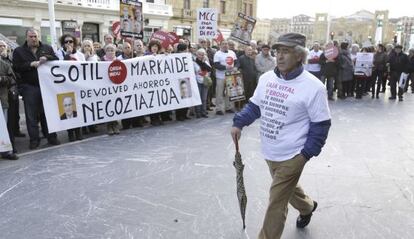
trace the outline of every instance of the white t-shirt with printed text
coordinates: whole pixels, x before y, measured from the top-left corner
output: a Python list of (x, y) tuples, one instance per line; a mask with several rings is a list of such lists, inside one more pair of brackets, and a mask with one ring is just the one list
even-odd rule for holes
[[(227, 66), (234, 66), (234, 62), (237, 60), (237, 56), (236, 55), (232, 50), (228, 50), (228, 52), (224, 52), (220, 50), (216, 52), (214, 56), (214, 63), (218, 62), (222, 65)], [(216, 73), (216, 77), (220, 79), (224, 79), (226, 70), (218, 70), (217, 68)]]
[[(317, 72), (321, 71), (321, 65), (317, 63), (313, 64), (308, 63), (306, 66), (306, 70), (313, 72)], [(313, 50), (311, 50), (308, 55), (308, 60), (313, 59), (315, 59), (319, 60), (320, 57), (322, 53), (322, 51), (320, 50), (316, 52)]]
[(260, 121), (261, 149), (263, 155), (267, 160), (276, 161), (283, 161), (291, 159), (302, 150), (306, 141), (309, 128), (311, 122), (319, 122), (328, 120), (331, 118), (327, 100), (327, 96), (326, 89), (320, 80), (305, 70), (296, 79), (286, 80), (282, 79), (277, 76), (274, 71), (269, 71), (261, 76), (257, 87), (250, 101), (260, 107), (261, 115)]

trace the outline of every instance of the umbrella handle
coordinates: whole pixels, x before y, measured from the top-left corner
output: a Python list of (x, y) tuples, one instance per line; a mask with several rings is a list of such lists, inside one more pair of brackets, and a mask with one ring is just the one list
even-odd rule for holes
[(239, 146), (237, 136), (235, 139), (235, 143), (234, 141), (235, 144), (236, 152), (239, 152)]

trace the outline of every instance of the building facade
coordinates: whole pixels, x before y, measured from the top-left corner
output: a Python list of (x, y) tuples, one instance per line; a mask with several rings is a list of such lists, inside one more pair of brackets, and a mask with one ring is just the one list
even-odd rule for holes
[(287, 18), (273, 18), (275, 19), (271, 19), (271, 23), (269, 36), (269, 40), (271, 44), (275, 43), (280, 35), (290, 32), (290, 29), (291, 19)]
[[(57, 38), (65, 32), (70, 32), (80, 38), (89, 38), (95, 41), (102, 41), (104, 34), (112, 33), (112, 27), (114, 23), (120, 20), (119, 13), (119, 0), (60, 0), (55, 2), (55, 22)], [(0, 11), (0, 32), (6, 37), (21, 44), (25, 41), (25, 33), (26, 29), (32, 27), (40, 31), (43, 42), (51, 43), (49, 15), (48, 8), (48, 0), (2, 0)], [(165, 0), (147, 0), (143, 2), (143, 10), (145, 26), (144, 29), (144, 36), (148, 38), (153, 32), (159, 29), (168, 27), (168, 21), (172, 15), (172, 6), (165, 4)]]
[(292, 32), (300, 33), (306, 36), (307, 36), (307, 40), (308, 42), (312, 42), (313, 40), (313, 36), (314, 20), (312, 17), (302, 14), (292, 17), (289, 30)]
[(256, 40), (257, 41), (261, 41), (267, 43), (269, 42), (269, 38), (271, 29), (271, 20), (269, 19), (257, 19), (257, 20), (253, 33), (252, 39)]
[(193, 42), (197, 41), (195, 32), (196, 26), (196, 13), (198, 8), (214, 8), (218, 9), (219, 16), (218, 23), (218, 27), (225, 38), (229, 38), (231, 30), (236, 19), (238, 12), (241, 12), (253, 17), (256, 18), (257, 4), (257, 0), (202, 0), (198, 1), (184, 0), (167, 0), (166, 4), (173, 6), (173, 17), (169, 20), (168, 29), (174, 31), (176, 34)]

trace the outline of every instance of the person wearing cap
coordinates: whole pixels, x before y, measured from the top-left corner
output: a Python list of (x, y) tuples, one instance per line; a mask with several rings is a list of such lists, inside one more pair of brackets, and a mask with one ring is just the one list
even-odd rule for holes
[(256, 56), (255, 61), (256, 67), (259, 73), (259, 77), (264, 73), (270, 71), (274, 69), (276, 65), (276, 59), (270, 55), (270, 46), (268, 45), (262, 45), (261, 50), (261, 52)]
[[(389, 62), (390, 66), (390, 84), (391, 96), (388, 98), (392, 100), (396, 99), (397, 93), (397, 85), (399, 81), (400, 77), (403, 72), (406, 72), (406, 67), (408, 63), (408, 56), (403, 52), (402, 51), (402, 46), (400, 45), (396, 45), (394, 49), (394, 54), (390, 54), (388, 62)], [(399, 101), (403, 101), (403, 97), (404, 89), (403, 89), (399, 87), (398, 92)]]
[(322, 82), (309, 72), (304, 70), (303, 65), (307, 57), (307, 52), (305, 48), (306, 39), (304, 35), (296, 33), (288, 33), (280, 36), (273, 48), (277, 50), (277, 67), (272, 71), (268, 71), (261, 76), (256, 90), (243, 110), (234, 116), (231, 136), (236, 143), (240, 138), (242, 129), (260, 118), (261, 151), (267, 163), (273, 180), (270, 189), (269, 204), (265, 214), (264, 221), (258, 237), (260, 239), (277, 239), (281, 237), (284, 228), (289, 203), (300, 212), (296, 222), (297, 228), (305, 228), (309, 223), (313, 213), (317, 207), (317, 203), (305, 194), (298, 182), (305, 165), (311, 158), (320, 154), (322, 148), (326, 141), (331, 123), (326, 90)]

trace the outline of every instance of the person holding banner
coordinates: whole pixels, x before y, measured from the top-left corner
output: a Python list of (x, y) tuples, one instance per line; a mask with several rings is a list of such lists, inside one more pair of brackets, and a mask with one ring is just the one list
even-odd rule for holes
[[(105, 53), (101, 60), (104, 61), (112, 61), (116, 60), (116, 46), (113, 44), (109, 44), (104, 47)], [(120, 134), (118, 133), (120, 133), (118, 121), (107, 122), (107, 131), (108, 135)]]
[(223, 40), (220, 44), (220, 50), (215, 53), (214, 58), (214, 66), (216, 70), (216, 115), (224, 115), (224, 112), (234, 113), (233, 108), (234, 108), (233, 103), (230, 103), (228, 97), (225, 97), (225, 75), (226, 71), (233, 71), (237, 63), (237, 57), (235, 53), (231, 50), (229, 50), (227, 41)]
[[(0, 113), (4, 115), (5, 122), (8, 119), (9, 97), (9, 90), (16, 92), (16, 86), (15, 77), (12, 69), (10, 65), (4, 61), (0, 59), (0, 101), (2, 110)], [(15, 151), (14, 138), (12, 133), (10, 127), (7, 127), (9, 136), (13, 149), (12, 151), (5, 152), (1, 152), (1, 157), (7, 159), (14, 160), (18, 159), (17, 155), (13, 151)], [(5, 127), (7, 124), (7, 122), (6, 122)]]
[[(57, 51), (56, 55), (60, 60), (69, 61), (85, 61), (85, 56), (79, 51), (77, 51), (77, 47), (78, 43), (77, 39), (73, 36), (69, 34), (63, 34), (60, 38), (61, 49)], [(74, 128), (67, 130), (69, 142), (72, 142), (76, 140), (82, 140), (83, 138), (81, 128)], [(63, 103), (64, 107), (66, 113), (64, 115), (66, 120), (70, 116), (74, 115), (76, 118), (76, 111), (74, 112), (75, 114), (72, 113), (73, 99), (69, 97), (63, 99)]]
[(15, 71), (21, 75), (22, 82), (19, 84), (24, 103), (27, 128), (30, 138), (30, 143), (29, 148), (34, 149), (38, 148), (40, 144), (39, 130), (38, 126), (39, 120), (41, 124), (43, 135), (48, 139), (48, 143), (52, 145), (59, 145), (60, 143), (56, 133), (49, 133), (45, 116), (39, 82), (39, 78), (37, 68), (42, 64), (50, 60), (58, 60), (52, 47), (39, 41), (39, 33), (34, 29), (28, 29), (26, 32), (26, 42), (21, 46), (16, 48), (13, 54), (13, 67)]

